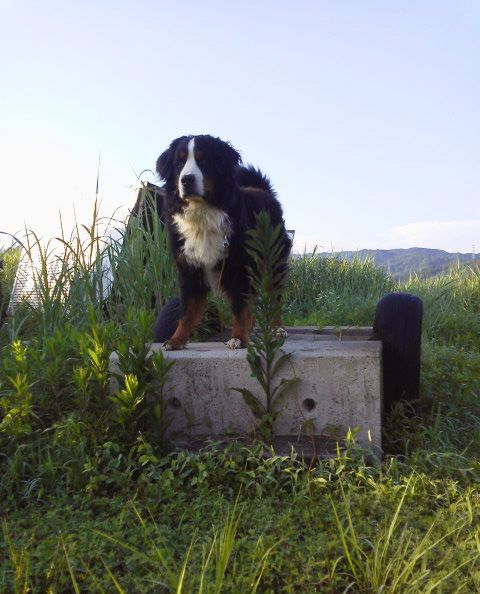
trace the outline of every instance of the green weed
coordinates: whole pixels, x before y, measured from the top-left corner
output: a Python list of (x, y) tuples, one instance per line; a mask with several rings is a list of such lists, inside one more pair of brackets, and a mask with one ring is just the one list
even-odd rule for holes
[[(440, 551), (446, 540), (458, 538), (466, 524), (456, 525), (438, 538), (433, 535), (443, 515), (440, 511), (420, 538), (411, 526), (400, 526), (400, 516), (407, 494), (414, 488), (415, 480), (410, 478), (405, 487), (391, 520), (383, 522), (376, 532), (373, 539), (361, 539), (358, 535), (342, 485), (341, 492), (345, 513), (347, 528), (341, 523), (338, 510), (332, 499), (330, 499), (345, 555), (355, 584), (360, 591), (369, 592), (378, 592), (387, 591), (393, 594), (400, 592), (407, 594), (441, 592), (444, 585), (456, 573), (468, 565), (473, 567), (479, 558), (480, 554), (472, 549), (463, 562), (452, 568)], [(435, 572), (431, 571), (435, 565)]]
[(258, 421), (257, 430), (264, 440), (272, 439), (274, 421), (281, 413), (281, 404), (285, 391), (297, 383), (297, 378), (282, 379), (275, 387), (273, 383), (279, 371), (290, 359), (290, 355), (281, 350), (285, 340), (285, 334), (277, 328), (282, 317), (282, 308), (281, 299), (286, 263), (283, 253), (283, 242), (279, 239), (282, 225), (272, 228), (268, 213), (263, 211), (257, 216), (255, 228), (249, 231), (248, 252), (254, 264), (248, 268), (251, 288), (250, 309), (258, 329), (251, 337), (251, 342), (248, 346), (247, 360), (253, 377), (258, 381), (264, 393), (264, 400), (260, 399), (249, 390), (244, 388), (232, 388), (240, 393)]

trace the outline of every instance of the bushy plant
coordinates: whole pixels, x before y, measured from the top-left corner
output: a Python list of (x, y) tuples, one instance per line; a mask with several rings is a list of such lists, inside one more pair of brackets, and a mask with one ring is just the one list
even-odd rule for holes
[(282, 304), (281, 299), (287, 264), (281, 226), (272, 227), (269, 214), (263, 210), (257, 217), (255, 228), (248, 232), (247, 250), (252, 260), (252, 265), (248, 267), (251, 291), (249, 301), (250, 310), (256, 325), (256, 332), (252, 334), (250, 343), (247, 348), (247, 359), (253, 377), (258, 381), (263, 392), (263, 397), (259, 398), (249, 390), (244, 388), (233, 388), (240, 393), (258, 421), (257, 430), (264, 439), (268, 440), (272, 438), (274, 421), (281, 413), (281, 404), (285, 391), (297, 383), (297, 378), (282, 379), (274, 386), (277, 374), (290, 359), (290, 355), (281, 350), (285, 340), (285, 333), (279, 326), (282, 316)]
[[(118, 242), (107, 242), (104, 230), (113, 220), (102, 221), (95, 202), (92, 220), (88, 225), (77, 224), (69, 237), (62, 230), (60, 238), (43, 243), (33, 231), (27, 235), (23, 257), (40, 264), (34, 268), (33, 278), (38, 306), (18, 304), (0, 332), (0, 432), (2, 476), (0, 482), (6, 492), (12, 494), (22, 485), (22, 495), (42, 494), (64, 482), (71, 487), (85, 485), (87, 481), (83, 466), (96, 459), (95, 451), (108, 441), (122, 443), (123, 456), (128, 457), (142, 434), (148, 434), (158, 453), (163, 446), (163, 435), (169, 423), (163, 386), (171, 366), (158, 355), (153, 360), (149, 349), (155, 313), (150, 300), (156, 295), (160, 304), (175, 291), (176, 281), (164, 231), (158, 217), (154, 217), (156, 238), (134, 221)], [(118, 352), (121, 380), (117, 393), (112, 395), (111, 354)], [(159, 372), (160, 396), (152, 387)], [(114, 291), (108, 291), (114, 272)], [(56, 263), (54, 276), (50, 265)], [(146, 265), (153, 259), (154, 267)]]

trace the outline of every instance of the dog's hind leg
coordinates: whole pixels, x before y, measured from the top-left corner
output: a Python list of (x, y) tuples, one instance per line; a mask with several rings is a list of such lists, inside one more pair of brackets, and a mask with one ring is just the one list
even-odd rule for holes
[(233, 323), (231, 339), (227, 342), (227, 346), (232, 349), (237, 349), (246, 347), (249, 343), (249, 334), (253, 325), (253, 319), (247, 305), (244, 305), (237, 315), (232, 311)]

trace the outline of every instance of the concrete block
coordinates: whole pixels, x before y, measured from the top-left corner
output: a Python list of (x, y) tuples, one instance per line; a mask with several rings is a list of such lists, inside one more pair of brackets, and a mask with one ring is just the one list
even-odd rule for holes
[[(285, 394), (282, 413), (275, 423), (274, 430), (276, 436), (294, 436), (299, 434), (303, 423), (308, 420), (313, 423), (315, 435), (333, 435), (339, 438), (345, 437), (349, 429), (360, 428), (356, 440), (365, 447), (371, 446), (378, 455), (381, 451), (382, 382), (381, 342), (366, 340), (367, 333), (364, 329), (351, 340), (339, 340), (336, 335), (318, 336), (303, 329), (289, 334), (283, 350), (291, 354), (292, 366), (286, 364), (274, 381), (295, 376), (299, 379), (297, 386), (289, 389)], [(219, 436), (231, 433), (245, 434), (255, 428), (255, 418), (239, 393), (231, 388), (249, 388), (260, 400), (264, 397), (261, 387), (251, 374), (246, 357), (247, 349), (231, 350), (219, 342), (189, 343), (185, 350), (165, 353), (175, 364), (171, 371), (166, 385), (169, 401), (168, 410), (174, 417), (168, 433), (173, 442), (179, 444), (199, 436)], [(163, 347), (159, 344), (152, 344), (152, 352)]]

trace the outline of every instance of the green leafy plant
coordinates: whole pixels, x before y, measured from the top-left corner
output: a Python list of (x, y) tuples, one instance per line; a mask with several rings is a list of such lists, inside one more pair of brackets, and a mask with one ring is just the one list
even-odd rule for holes
[(134, 374), (127, 374), (125, 377), (125, 387), (121, 390), (116, 392), (110, 398), (116, 405), (116, 417), (119, 423), (127, 434), (132, 434), (137, 426), (139, 421), (146, 411), (139, 409), (145, 398), (145, 390), (140, 387), (138, 379)]
[[(33, 415), (31, 382), (29, 378), (29, 371), (27, 359), (27, 348), (18, 341), (15, 341), (12, 345), (12, 367), (11, 372), (7, 375), (6, 390), (2, 390), (0, 394), (0, 409), (2, 413), (2, 418), (0, 422), (0, 433), (10, 438), (14, 442), (23, 436), (28, 436), (32, 430), (32, 426), (31, 422)], [(4, 387), (3, 382), (0, 381), (0, 388)]]
[(117, 342), (118, 368), (119, 372), (113, 374), (122, 387), (111, 399), (118, 405), (116, 417), (122, 427), (132, 437), (139, 431), (144, 431), (152, 435), (158, 443), (162, 443), (164, 435), (171, 421), (172, 416), (167, 414), (167, 393), (165, 389), (165, 384), (174, 362), (170, 360), (161, 350), (154, 353), (151, 352), (151, 344), (148, 339), (153, 321), (152, 313), (143, 308), (136, 314), (132, 307), (127, 312), (126, 321), (121, 337)]
[(243, 388), (232, 388), (240, 393), (258, 421), (257, 429), (262, 437), (267, 440), (272, 438), (274, 421), (281, 413), (281, 404), (285, 391), (297, 383), (297, 378), (287, 379), (283, 378), (275, 385), (276, 376), (289, 360), (291, 356), (282, 350), (285, 340), (285, 334), (279, 327), (282, 311), (281, 297), (286, 265), (286, 257), (284, 253), (284, 246), (281, 236), (282, 226), (272, 227), (269, 214), (263, 210), (257, 217), (255, 228), (249, 231), (249, 239), (247, 239), (248, 252), (252, 260), (252, 265), (247, 267), (251, 285), (250, 308), (258, 330), (251, 338), (251, 342), (247, 348), (247, 360), (250, 366), (252, 376), (259, 382), (264, 394), (264, 400), (257, 397), (250, 390)]
[(114, 347), (113, 326), (109, 324), (102, 324), (97, 318), (95, 310), (91, 308), (89, 319), (89, 327), (83, 333), (78, 335), (79, 348), (83, 361), (83, 368), (76, 367), (73, 376), (80, 397), (84, 398), (83, 407), (84, 411), (94, 418), (102, 417), (108, 414), (108, 404), (110, 392), (110, 357)]
[[(97, 471), (96, 462), (105, 457), (102, 447), (105, 442), (119, 443), (122, 451), (120, 469), (136, 472), (138, 468), (137, 438), (143, 436), (155, 446), (152, 458), (163, 448), (163, 434), (169, 423), (163, 386), (170, 366), (158, 356), (153, 360), (149, 350), (155, 312), (151, 301), (156, 294), (159, 306), (175, 292), (176, 278), (164, 228), (155, 212), (152, 219), (154, 238), (150, 229), (143, 228), (141, 218), (132, 218), (130, 231), (121, 233), (118, 241), (109, 238), (104, 230), (115, 221), (101, 218), (96, 200), (92, 217), (87, 224), (76, 223), (70, 235), (64, 233), (63, 226), (59, 237), (45, 241), (32, 232), (28, 232), (22, 254), (33, 266), (32, 279), (37, 304), (19, 303), (5, 320), (0, 332), (0, 484), (7, 494), (17, 490), (24, 497), (38, 496), (66, 485), (70, 488), (82, 488)], [(112, 378), (110, 358), (113, 351), (118, 351), (123, 379), (117, 389), (117, 400), (112, 404)], [(20, 252), (16, 250), (16, 259), (4, 258), (7, 268), (2, 271), (2, 287), (11, 287)], [(158, 370), (163, 374), (159, 393), (152, 386)], [(87, 463), (94, 469), (85, 474), (81, 471)], [(112, 275), (119, 281), (111, 292)]]
[(158, 436), (163, 436), (168, 428), (172, 420), (172, 415), (167, 414), (167, 405), (168, 401), (167, 396), (169, 390), (165, 390), (165, 384), (169, 374), (175, 362), (170, 360), (161, 349), (152, 355), (152, 363), (155, 375), (155, 392), (150, 396), (149, 403), (149, 411), (153, 425)]

